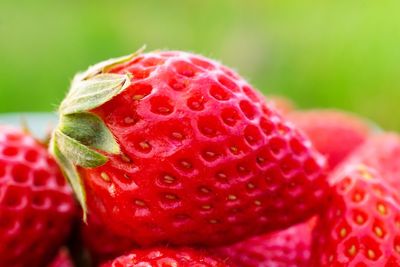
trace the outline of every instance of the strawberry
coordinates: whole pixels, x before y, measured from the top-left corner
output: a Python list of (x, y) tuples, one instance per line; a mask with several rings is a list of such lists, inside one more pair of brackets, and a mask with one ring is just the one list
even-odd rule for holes
[(324, 169), (324, 159), (311, 147), (311, 143), (265, 102), (262, 96), (234, 72), (219, 63), (203, 57), (183, 52), (155, 52), (146, 54), (139, 53), (127, 57), (100, 63), (75, 77), (69, 93), (59, 108), (60, 123), (53, 134), (51, 150), (68, 176), (81, 203), (85, 214), (87, 210), (99, 218), (106, 228), (143, 246), (164, 243), (179, 245), (215, 245), (231, 243), (253, 235), (284, 228), (305, 220), (317, 212), (328, 190)]
[(292, 266), (301, 267), (306, 267), (310, 265), (311, 247), (311, 236), (313, 227), (313, 223), (309, 222), (294, 226), (286, 230), (270, 234), (267, 234), (251, 238), (233, 245), (216, 249), (212, 253), (223, 259), (228, 259), (237, 266), (246, 267), (267, 267), (271, 266), (282, 267)]
[(366, 143), (353, 152), (346, 162), (352, 162), (353, 164), (362, 163), (377, 170), (387, 182), (396, 188), (400, 190), (400, 136), (395, 133), (382, 133), (371, 136)]
[(289, 114), (288, 117), (293, 123), (307, 134), (318, 151), (327, 157), (329, 168), (332, 170), (349, 155), (349, 154), (366, 141), (371, 131), (370, 125), (363, 119), (351, 114), (340, 111), (332, 110), (312, 110), (310, 111), (296, 111)]
[(45, 266), (56, 253), (65, 240), (70, 230), (70, 226), (75, 215), (75, 204), (71, 191), (55, 162), (50, 156), (44, 146), (38, 143), (35, 139), (21, 131), (7, 126), (0, 126), (0, 250), (0, 266), (11, 266), (15, 267), (22, 266)]
[(74, 265), (70, 257), (69, 253), (67, 249), (61, 249), (58, 254), (48, 267), (74, 267)]
[(332, 177), (333, 193), (328, 206), (317, 225), (314, 233), (313, 254), (314, 266), (352, 266), (356, 267), (367, 266), (378, 266), (393, 267), (400, 266), (400, 206), (398, 193), (393, 191), (376, 171), (363, 165), (348, 165)]
[(101, 267), (122, 267), (127, 266), (132, 267), (157, 266), (196, 267), (226, 267), (233, 266), (216, 258), (214, 258), (202, 252), (186, 248), (177, 249), (159, 248), (151, 248), (153, 249), (135, 250), (123, 256), (121, 256), (109, 262), (102, 264)]
[(90, 214), (87, 224), (82, 222), (81, 233), (85, 246), (91, 254), (92, 258), (95, 262), (101, 262), (110, 259), (114, 258), (127, 252), (138, 246), (130, 240), (125, 237), (112, 233), (109, 229), (106, 229), (98, 219), (98, 218)]

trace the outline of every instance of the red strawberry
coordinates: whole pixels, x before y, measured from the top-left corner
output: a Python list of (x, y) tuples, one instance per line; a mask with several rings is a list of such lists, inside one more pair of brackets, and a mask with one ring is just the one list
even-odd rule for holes
[(378, 266), (393, 267), (400, 266), (400, 209), (398, 196), (373, 169), (369, 169), (362, 165), (350, 165), (333, 177), (334, 191), (329, 206), (324, 213), (314, 232), (313, 257), (316, 266), (352, 266), (357, 267)]
[(74, 265), (70, 257), (69, 253), (67, 249), (61, 249), (57, 256), (56, 257), (51, 263), (48, 267), (74, 267)]
[(346, 162), (351, 162), (355, 164), (362, 163), (377, 170), (382, 175), (384, 179), (397, 189), (400, 189), (400, 136), (395, 133), (382, 133), (370, 137), (367, 142), (355, 151)]
[(110, 259), (114, 258), (127, 252), (138, 246), (131, 241), (131, 240), (121, 236), (114, 234), (103, 226), (99, 220), (94, 216), (90, 214), (87, 224), (83, 223), (82, 226), (81, 231), (85, 246), (89, 251), (92, 257), (95, 262), (101, 262)]
[(231, 243), (253, 235), (284, 228), (305, 220), (316, 213), (327, 192), (327, 184), (323, 170), (324, 160), (311, 146), (310, 142), (265, 103), (263, 97), (234, 72), (214, 61), (184, 52), (154, 52), (101, 63), (75, 78), (70, 92), (60, 107), (61, 122), (53, 135), (52, 150), (68, 175), (85, 210), (87, 205), (90, 212), (98, 216), (107, 228), (120, 235), (128, 237), (140, 245), (167, 243), (183, 245), (195, 244), (212, 245)]
[(263, 235), (246, 240), (233, 245), (213, 250), (213, 253), (223, 259), (228, 259), (237, 266), (246, 267), (268, 267), (272, 266), (279, 267), (287, 267), (291, 266), (300, 267), (308, 267), (310, 263), (311, 249), (311, 235), (313, 227), (313, 223), (309, 222), (294, 226), (286, 230), (270, 234)]
[(327, 157), (330, 169), (334, 168), (341, 162), (354, 150), (366, 141), (371, 131), (370, 126), (362, 119), (354, 115), (340, 111), (332, 110), (313, 110), (311, 111), (298, 111), (290, 113), (288, 117), (295, 125), (306, 133), (318, 151)]
[(212, 257), (201, 252), (190, 249), (182, 249), (154, 248), (153, 249), (141, 250), (135, 250), (130, 253), (123, 256), (119, 257), (114, 260), (104, 264), (100, 267), (125, 267), (123, 266), (136, 267), (166, 266), (187, 267), (229, 267), (230, 265), (218, 259)]
[(71, 190), (66, 183), (59, 169), (48, 153), (45, 147), (38, 143), (35, 139), (19, 130), (10, 127), (0, 126), (0, 250), (0, 266), (31, 266), (45, 266), (51, 259), (65, 240), (70, 230), (70, 226), (75, 214), (75, 205)]

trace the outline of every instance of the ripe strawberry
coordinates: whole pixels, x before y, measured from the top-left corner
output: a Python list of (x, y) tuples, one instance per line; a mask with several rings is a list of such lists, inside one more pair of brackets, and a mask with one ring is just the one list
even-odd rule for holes
[(332, 110), (312, 110), (310, 111), (296, 111), (289, 114), (288, 117), (295, 125), (306, 133), (318, 151), (327, 157), (330, 169), (333, 169), (349, 155), (354, 150), (366, 141), (371, 131), (371, 127), (362, 119), (354, 115), (340, 111)]
[(82, 222), (81, 233), (85, 246), (91, 254), (92, 258), (95, 262), (102, 262), (114, 258), (127, 252), (138, 246), (131, 241), (131, 240), (121, 236), (114, 234), (109, 230), (104, 227), (97, 217), (89, 215), (87, 224)]
[(66, 183), (56, 164), (49, 155), (45, 147), (38, 143), (35, 139), (19, 130), (10, 127), (0, 126), (0, 250), (0, 266), (11, 266), (15, 267), (22, 266), (45, 266), (51, 259), (65, 240), (70, 230), (70, 226), (75, 214), (75, 205), (71, 190)]
[(355, 151), (351, 155), (346, 161), (356, 164), (358, 163), (362, 163), (379, 171), (383, 178), (393, 186), (398, 189), (400, 189), (400, 136), (395, 133), (382, 133), (370, 137), (365, 144), (364, 144)]
[(75, 78), (70, 91), (60, 108), (61, 122), (53, 135), (52, 151), (68, 175), (85, 211), (87, 205), (91, 213), (99, 217), (106, 227), (119, 235), (128, 237), (140, 245), (167, 243), (178, 245), (214, 245), (231, 243), (253, 235), (284, 228), (305, 220), (316, 213), (327, 192), (327, 184), (323, 170), (324, 160), (311, 146), (310, 142), (266, 104), (262, 96), (236, 74), (219, 63), (202, 57), (182, 52), (154, 52), (101, 63)]
[(154, 248), (153, 249), (139, 250), (135, 250), (123, 256), (119, 257), (114, 260), (104, 264), (100, 267), (117, 267), (130, 266), (128, 267), (160, 266), (195, 267), (229, 267), (229, 264), (198, 251), (191, 249), (182, 249)]
[(313, 256), (315, 266), (380, 266), (393, 267), (400, 266), (400, 205), (397, 192), (391, 190), (377, 172), (362, 165), (350, 165), (333, 177), (334, 191), (328, 207), (317, 225), (314, 233)]
[(307, 267), (310, 265), (311, 247), (311, 236), (314, 223), (309, 222), (294, 226), (286, 230), (270, 234), (263, 235), (246, 240), (233, 245), (216, 249), (212, 253), (223, 259), (228, 259), (237, 266), (246, 267), (270, 267), (268, 266), (283, 267), (293, 266), (300, 267)]
[(58, 254), (48, 267), (74, 267), (74, 265), (70, 257), (69, 253), (67, 249), (61, 249)]

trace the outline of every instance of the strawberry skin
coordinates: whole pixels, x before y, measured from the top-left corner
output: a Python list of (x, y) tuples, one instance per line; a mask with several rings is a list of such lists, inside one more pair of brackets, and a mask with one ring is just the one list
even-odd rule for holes
[(340, 111), (332, 110), (313, 110), (309, 111), (296, 111), (289, 114), (288, 119), (292, 121), (297, 127), (304, 131), (308, 136), (315, 147), (320, 153), (327, 157), (329, 168), (332, 170), (348, 156), (352, 152), (366, 141), (371, 131), (370, 126), (363, 119), (351, 114)]
[(109, 230), (105, 228), (103, 224), (98, 220), (98, 218), (92, 215), (89, 215), (87, 223), (82, 223), (81, 230), (81, 235), (83, 238), (84, 244), (87, 249), (92, 257), (93, 261), (98, 262), (102, 262), (114, 258), (127, 252), (138, 246), (129, 239), (125, 237), (116, 235)]
[(270, 234), (263, 235), (246, 240), (233, 245), (216, 249), (212, 253), (223, 259), (228, 259), (237, 266), (246, 267), (268, 267), (272, 266), (277, 267), (288, 267), (292, 266), (299, 267), (306, 267), (310, 266), (311, 246), (311, 236), (315, 219), (311, 222), (305, 223), (299, 225), (293, 226), (289, 229)]
[(102, 264), (101, 267), (123, 267), (127, 266), (131, 267), (158, 266), (195, 267), (228, 267), (232, 266), (218, 259), (212, 257), (201, 252), (186, 248), (177, 249), (159, 248), (151, 248), (153, 249), (136, 250), (109, 262)]
[(378, 266), (393, 267), (400, 266), (400, 210), (398, 194), (390, 188), (377, 172), (362, 165), (348, 165), (336, 173), (332, 179), (334, 187), (329, 205), (318, 223), (314, 232), (313, 254), (314, 266), (349, 266), (353, 267), (368, 266)]
[(54, 161), (49, 155), (45, 147), (39, 144), (35, 139), (19, 130), (10, 127), (0, 126), (0, 250), (0, 266), (8, 267), (29, 266), (45, 266), (56, 253), (65, 240), (70, 230), (70, 226), (75, 215), (76, 209), (71, 190), (66, 183), (59, 169)]
[(74, 267), (74, 265), (70, 257), (69, 253), (67, 249), (61, 249), (56, 257), (48, 266), (49, 267)]
[(395, 188), (400, 189), (400, 136), (396, 133), (380, 133), (382, 134), (377, 134), (370, 137), (365, 144), (364, 144), (355, 151), (351, 155), (346, 161), (354, 164), (361, 163), (377, 170), (387, 182)]
[[(74, 80), (71, 91), (60, 107), (61, 117), (66, 116), (75, 122), (66, 127), (61, 123), (55, 132), (53, 140), (55, 151), (59, 150), (74, 162), (79, 176), (75, 175), (71, 180), (82, 179), (85, 187), (75, 186), (83, 205), (87, 205), (89, 212), (98, 216), (106, 228), (143, 246), (164, 243), (179, 245), (216, 245), (232, 243), (257, 234), (283, 229), (307, 219), (317, 212), (327, 193), (327, 185), (324, 168), (324, 159), (311, 147), (311, 143), (265, 102), (262, 96), (234, 72), (219, 63), (203, 57), (183, 52), (154, 52), (137, 55), (125, 62), (105, 68), (103, 63), (100, 71), (91, 69)], [(123, 91), (100, 105), (97, 99), (82, 103), (87, 94), (79, 93), (80, 88), (91, 90), (100, 83), (104, 84), (115, 77), (121, 77), (122, 85), (114, 84)], [(104, 136), (78, 136), (82, 131), (66, 131), (71, 127), (81, 124), (83, 110), (85, 118), (96, 124), (97, 129), (102, 129)], [(111, 154), (117, 144), (120, 151)], [(98, 147), (113, 148), (105, 152)], [(84, 111), (87, 104), (94, 108)], [(96, 139), (93, 146), (87, 140)], [(86, 156), (90, 157), (90, 161), (85, 161)]]

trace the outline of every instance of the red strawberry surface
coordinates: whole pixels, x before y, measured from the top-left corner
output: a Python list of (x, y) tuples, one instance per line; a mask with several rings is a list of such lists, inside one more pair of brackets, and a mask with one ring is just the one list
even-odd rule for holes
[(48, 266), (49, 267), (74, 267), (74, 265), (70, 257), (69, 253), (67, 249), (61, 249), (57, 256), (56, 257)]
[(95, 216), (89, 215), (87, 224), (82, 222), (81, 234), (83, 238), (84, 244), (90, 253), (91, 257), (94, 262), (102, 262), (106, 260), (112, 259), (125, 253), (138, 246), (130, 240), (125, 237), (114, 234), (113, 232), (106, 228), (102, 224)]
[(266, 104), (262, 96), (238, 75), (219, 63), (203, 57), (183, 52), (155, 52), (102, 63), (77, 76), (74, 80), (70, 92), (60, 107), (61, 123), (53, 135), (53, 152), (68, 173), (83, 207), (97, 216), (107, 228), (120, 235), (128, 237), (140, 245), (164, 243), (179, 245), (217, 245), (235, 242), (254, 235), (285, 228), (308, 219), (317, 212), (326, 195), (327, 187), (324, 170), (324, 159), (311, 147), (311, 143), (289, 123)]
[(236, 266), (245, 267), (268, 267), (272, 266), (277, 267), (306, 267), (310, 266), (311, 246), (311, 236), (314, 223), (310, 222), (294, 226), (286, 230), (251, 238), (233, 245), (221, 248), (215, 249), (213, 253), (223, 259), (227, 259)]
[(400, 208), (398, 193), (392, 190), (377, 172), (362, 165), (349, 165), (333, 177), (332, 181), (334, 188), (330, 203), (317, 225), (314, 233), (313, 256), (315, 266), (348, 266), (353, 267), (372, 266), (393, 267), (400, 266)]
[(171, 266), (182, 267), (226, 267), (233, 266), (225, 262), (198, 251), (191, 249), (183, 248), (179, 249), (157, 248), (141, 250), (135, 250), (123, 256), (121, 256), (107, 263), (104, 263), (101, 267), (149, 267), (153, 267), (163, 266), (167, 267)]
[(75, 205), (71, 190), (65, 181), (59, 169), (54, 161), (49, 155), (45, 147), (38, 143), (35, 139), (19, 130), (10, 127), (0, 126), (0, 266), (8, 267), (45, 266), (57, 252), (67, 237), (70, 230), (70, 226), (75, 215)]
[(348, 156), (352, 152), (367, 140), (368, 137), (371, 132), (370, 126), (362, 119), (354, 115), (340, 111), (332, 110), (313, 110), (309, 111), (296, 111), (289, 114), (288, 117), (295, 125), (306, 133), (311, 140), (316, 149), (321, 153), (327, 157), (329, 168), (332, 170)]
[(377, 170), (388, 183), (398, 190), (400, 190), (400, 136), (396, 133), (380, 133), (382, 134), (377, 134), (370, 137), (367, 142), (352, 153), (350, 157), (346, 162), (352, 162), (353, 164), (362, 163)]

